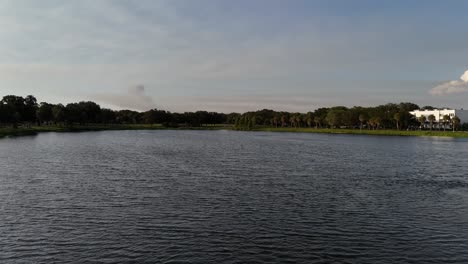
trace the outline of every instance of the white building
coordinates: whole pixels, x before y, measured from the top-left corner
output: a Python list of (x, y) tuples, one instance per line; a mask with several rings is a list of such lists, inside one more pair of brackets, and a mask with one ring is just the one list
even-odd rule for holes
[(459, 110), (451, 109), (436, 109), (432, 110), (416, 110), (409, 113), (417, 118), (415, 119), (417, 119), (421, 116), (426, 116), (426, 120), (431, 115), (435, 115), (435, 123), (440, 123), (438, 122), (442, 121), (444, 116), (447, 115), (451, 118), (452, 118), (456, 116), (460, 119), (461, 123), (461, 124), (466, 123), (468, 123), (468, 110), (462, 110), (464, 109)]

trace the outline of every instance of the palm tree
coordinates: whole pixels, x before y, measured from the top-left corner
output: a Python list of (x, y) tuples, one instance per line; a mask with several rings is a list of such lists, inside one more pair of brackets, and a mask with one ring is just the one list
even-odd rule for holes
[(458, 116), (454, 116), (452, 119), (453, 132), (455, 132), (456, 128), (459, 126), (461, 121), (459, 117)]
[(374, 122), (377, 130), (378, 128), (379, 130), (379, 128), (381, 124), (381, 118), (380, 117), (376, 117), (374, 118)]
[(369, 129), (370, 131), (371, 127), (373, 129), (375, 129), (374, 125), (375, 127), (374, 119), (372, 118), (370, 118), (367, 123), (368, 123)]
[(363, 126), (363, 125), (367, 120), (367, 119), (366, 115), (362, 114), (359, 115), (360, 126), (360, 130), (362, 130)]
[(291, 125), (291, 127), (296, 127), (296, 118), (293, 116), (291, 116), (289, 120)]
[(314, 117), (314, 123), (316, 124), (316, 128), (317, 130), (320, 124), (321, 127), (321, 118), (319, 116), (315, 116), (317, 117)]
[(432, 132), (433, 127), (433, 123), (436, 119), (436, 117), (432, 114), (428, 116), (428, 120), (430, 123), (430, 129)]
[(278, 126), (278, 117), (279, 116), (275, 115), (272, 120), (272, 122), (277, 129)]
[(298, 127), (301, 127), (301, 123), (302, 119), (300, 114), (297, 114), (296, 117), (296, 123)]
[(313, 119), (312, 121), (312, 116), (306, 116), (305, 121), (308, 127), (310, 128), (312, 127)]
[(286, 126), (287, 119), (286, 115), (283, 114), (281, 117), (281, 126), (284, 127)]
[(399, 113), (395, 113), (393, 117), (393, 118), (396, 122), (397, 130), (400, 130), (399, 126), (401, 119), (401, 114)]
[(312, 112), (308, 112), (304, 115), (303, 116), (303, 122), (310, 128), (312, 127), (313, 121), (313, 114)]
[(250, 121), (250, 129), (251, 129), (255, 128), (256, 124), (256, 118), (257, 117), (253, 116)]
[(373, 130), (379, 129), (381, 122), (381, 121), (380, 117), (373, 117), (369, 119), (368, 123), (370, 127), (372, 127)]
[(444, 131), (446, 131), (446, 125), (450, 120), (450, 116), (448, 115), (444, 115), (443, 118), (443, 123)]
[(418, 120), (421, 124), (420, 129), (421, 130), (423, 126), (426, 121), (426, 116), (422, 115), (418, 118)]

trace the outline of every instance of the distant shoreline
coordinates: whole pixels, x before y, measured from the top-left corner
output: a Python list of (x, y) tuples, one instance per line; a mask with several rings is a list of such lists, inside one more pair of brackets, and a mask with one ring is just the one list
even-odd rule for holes
[[(71, 127), (63, 126), (33, 126), (28, 128), (24, 127), (16, 128), (0, 128), (0, 138), (11, 137), (30, 136), (45, 132), (75, 132), (98, 131), (114, 131), (119, 130), (123, 131), (128, 130), (236, 130), (231, 126), (222, 126), (218, 125), (214, 126), (190, 127), (165, 127), (161, 125), (152, 125), (133, 124), (129, 125), (79, 125)], [(468, 132), (462, 131), (440, 131), (436, 130), (432, 131), (425, 130), (421, 131), (417, 130), (406, 131), (408, 130), (381, 130), (355, 129), (305, 128), (296, 128), (286, 127), (280, 128), (264, 127), (261, 127), (250, 130), (240, 130), (238, 131), (265, 132), (282, 132), (305, 133), (336, 134), (363, 135), (390, 136), (405, 136), (440, 137), (463, 138), (468, 138)]]
[(431, 131), (427, 130), (395, 130), (383, 129), (379, 130), (359, 129), (341, 129), (319, 128), (293, 128), (289, 127), (283, 128), (258, 128), (251, 130), (254, 131), (277, 132), (311, 133), (332, 134), (366, 135), (387, 136), (403, 136), (436, 137), (466, 138), (468, 138), (468, 132), (464, 131), (456, 131), (454, 132), (450, 130), (444, 131), (435, 130)]

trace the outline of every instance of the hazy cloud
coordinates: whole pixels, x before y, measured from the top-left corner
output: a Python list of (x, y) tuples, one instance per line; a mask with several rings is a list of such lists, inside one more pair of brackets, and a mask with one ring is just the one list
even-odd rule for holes
[(441, 95), (454, 94), (459, 93), (468, 92), (468, 70), (464, 72), (464, 73), (460, 78), (460, 80), (455, 80), (444, 83), (437, 86), (430, 90), (430, 94), (435, 95)]
[(128, 89), (127, 93), (117, 94), (96, 94), (94, 97), (95, 100), (118, 107), (124, 109), (128, 109), (145, 111), (154, 108), (155, 104), (153, 100), (150, 96), (146, 95), (145, 87), (142, 85), (138, 85)]

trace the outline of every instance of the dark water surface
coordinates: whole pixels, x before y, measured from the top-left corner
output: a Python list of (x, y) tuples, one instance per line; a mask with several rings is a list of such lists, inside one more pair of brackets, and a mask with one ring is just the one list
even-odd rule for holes
[(468, 140), (458, 139), (387, 137), (278, 133), (259, 133), (216, 131), (116, 131), (63, 134), (48, 133), (37, 136), (0, 140), (0, 263), (468, 263)]

